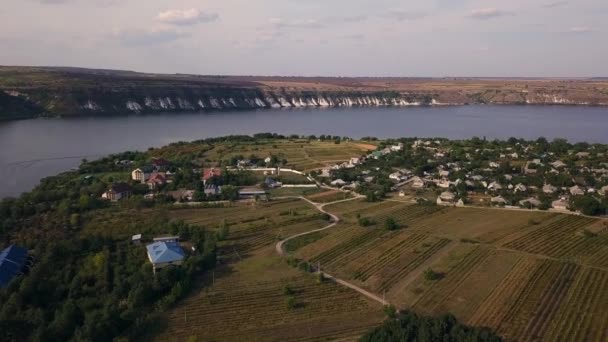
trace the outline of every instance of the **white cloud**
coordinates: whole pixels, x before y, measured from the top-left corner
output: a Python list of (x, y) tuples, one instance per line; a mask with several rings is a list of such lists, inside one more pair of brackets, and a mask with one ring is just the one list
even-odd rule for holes
[(579, 26), (577, 27), (573, 27), (568, 30), (568, 32), (573, 33), (587, 33), (595, 31), (591, 28), (586, 26)]
[(399, 10), (394, 10), (385, 14), (384, 17), (395, 20), (399, 21), (403, 21), (414, 20), (423, 18), (427, 16), (427, 14), (422, 12), (414, 12)]
[(169, 10), (159, 13), (156, 18), (160, 22), (177, 25), (191, 25), (201, 23), (206, 23), (215, 21), (219, 19), (219, 15), (216, 13), (211, 13), (203, 12), (194, 8), (189, 9), (181, 10)]
[(280, 18), (270, 18), (270, 22), (274, 27), (278, 29), (285, 28), (300, 28), (304, 29), (313, 28), (321, 28), (326, 26), (317, 19), (307, 19), (289, 20), (284, 20)]
[(484, 20), (501, 17), (514, 15), (514, 13), (502, 10), (495, 8), (483, 8), (481, 9), (476, 9), (471, 11), (470, 17), (475, 19)]
[(554, 1), (556, 2), (547, 3), (542, 5), (543, 8), (554, 8), (564, 6), (568, 4), (570, 2), (566, 1)]

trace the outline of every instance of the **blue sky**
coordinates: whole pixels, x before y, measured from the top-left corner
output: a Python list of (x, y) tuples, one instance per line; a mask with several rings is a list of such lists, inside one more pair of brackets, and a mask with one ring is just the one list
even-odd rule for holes
[(336, 76), (488, 76), (571, 77), (608, 76), (608, 45), (605, 38), (608, 31), (608, 0), (435, 0), (417, 1), (377, 0), (371, 1), (349, 0), (19, 0), (4, 0), (0, 12), (0, 65), (57, 65), (125, 69), (148, 72), (214, 74)]

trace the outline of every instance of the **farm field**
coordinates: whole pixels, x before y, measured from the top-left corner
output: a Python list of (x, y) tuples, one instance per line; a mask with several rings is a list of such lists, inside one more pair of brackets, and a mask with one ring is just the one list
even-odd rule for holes
[[(313, 206), (304, 201), (296, 199), (284, 199), (256, 205), (237, 203), (225, 208), (198, 208), (173, 210), (168, 213), (173, 218), (200, 225), (210, 230), (218, 230), (221, 225), (227, 225), (230, 231), (228, 239), (220, 243), (220, 266), (200, 279), (202, 290), (197, 291), (178, 304), (164, 316), (165, 324), (152, 339), (160, 341), (183, 341), (189, 339), (200, 341), (275, 341), (352, 340), (356, 339), (371, 328), (379, 325), (385, 318), (380, 304), (370, 301), (356, 292), (329, 281), (319, 282), (315, 276), (288, 265), (285, 260), (276, 254), (275, 243), (286, 236), (322, 227), (328, 224)], [(294, 297), (293, 308), (287, 305), (288, 297)]]
[[(536, 211), (518, 211), (470, 208), (455, 208), (413, 205), (396, 202), (377, 202), (352, 201), (327, 205), (325, 209), (344, 219), (339, 225), (313, 238), (301, 237), (291, 242), (295, 247), (290, 251), (295, 256), (321, 265), (323, 270), (382, 296), (399, 308), (410, 308), (421, 314), (436, 315), (449, 312), (467, 324), (491, 327), (508, 340), (529, 341), (557, 341), (570, 340), (605, 341), (608, 337), (608, 293), (604, 290), (608, 279), (608, 234), (595, 228), (601, 223), (601, 219)], [(382, 224), (389, 217), (395, 219), (402, 229), (387, 231)], [(357, 217), (365, 217), (375, 223), (367, 227), (357, 225)], [(428, 277), (429, 269), (435, 277)]]
[(370, 150), (374, 150), (376, 146), (352, 142), (343, 142), (336, 144), (332, 141), (311, 141), (295, 139), (293, 140), (285, 140), (259, 141), (254, 144), (248, 142), (236, 143), (238, 142), (220, 144), (208, 150), (201, 153), (202, 159), (211, 161), (228, 160), (232, 157), (241, 155), (248, 158), (252, 154), (262, 158), (272, 155), (277, 156), (280, 160), (287, 159), (286, 167), (306, 171), (322, 168), (328, 165), (346, 161), (352, 157), (366, 154)]

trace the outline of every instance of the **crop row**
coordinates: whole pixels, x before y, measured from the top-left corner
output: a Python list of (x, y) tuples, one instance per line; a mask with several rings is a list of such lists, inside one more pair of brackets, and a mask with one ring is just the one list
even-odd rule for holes
[(387, 265), (399, 258), (404, 252), (410, 249), (429, 236), (422, 234), (412, 234), (414, 235), (409, 235), (404, 239), (384, 250), (377, 258), (369, 259), (356, 271), (358, 275), (357, 279), (364, 281), (368, 279), (373, 274), (379, 270), (383, 269)]
[(355, 249), (359, 248), (363, 245), (373, 243), (379, 237), (383, 235), (386, 231), (380, 228), (375, 228), (355, 236), (323, 252), (311, 259), (311, 262), (315, 263), (328, 264), (334, 259), (345, 253), (352, 253)]
[(416, 256), (408, 262), (402, 262), (401, 258), (386, 268), (391, 269), (391, 273), (387, 277), (383, 279), (379, 287), (379, 291), (387, 291), (396, 283), (405, 276), (421, 265), (433, 255), (452, 241), (446, 239), (440, 239), (434, 243), (421, 253), (413, 255)]
[(537, 267), (538, 267), (538, 259), (522, 257), (500, 283), (491, 293), (469, 320), (469, 324), (477, 326), (487, 326), (493, 328), (498, 327), (500, 323), (503, 319), (507, 308), (511, 305), (512, 301), (524, 288)]
[(452, 294), (474, 269), (479, 264), (483, 262), (490, 254), (487, 249), (481, 247), (477, 247), (469, 253), (459, 262), (446, 272), (445, 277), (437, 281), (422, 297), (418, 299), (414, 305), (414, 308), (425, 312), (432, 313), (436, 306), (440, 303), (444, 302)]

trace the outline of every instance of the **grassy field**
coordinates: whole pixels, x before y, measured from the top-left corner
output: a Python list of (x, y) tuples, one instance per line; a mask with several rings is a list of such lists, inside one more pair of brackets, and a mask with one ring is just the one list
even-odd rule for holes
[[(386, 296), (387, 300), (401, 308), (411, 308), (420, 313), (433, 315), (450, 312), (465, 323), (491, 327), (509, 340), (546, 341), (574, 340), (605, 341), (608, 337), (608, 311), (602, 309), (608, 305), (608, 293), (602, 290), (608, 280), (608, 234), (601, 231), (596, 234), (585, 233), (603, 224), (599, 219), (543, 212), (421, 206), (392, 202), (369, 203), (362, 201), (353, 201), (326, 206), (327, 210), (343, 217), (343, 223), (321, 235), (292, 240), (294, 256), (318, 263), (327, 272), (352, 282), (377, 294)], [(387, 231), (382, 224), (389, 217), (393, 217), (402, 228), (396, 231)], [(357, 224), (357, 216), (368, 218), (376, 224), (364, 228)], [(427, 276), (429, 268), (436, 277)]]
[[(355, 339), (371, 328), (380, 324), (384, 317), (380, 304), (369, 301), (355, 292), (331, 282), (318, 282), (315, 276), (289, 266), (284, 259), (276, 256), (275, 242), (285, 236), (322, 227), (328, 224), (313, 207), (304, 201), (295, 199), (286, 199), (263, 204), (252, 205), (237, 203), (225, 208), (184, 209), (169, 211), (169, 215), (173, 218), (200, 225), (210, 230), (217, 230), (223, 223), (229, 226), (230, 233), (228, 239), (220, 243), (220, 264), (213, 273), (207, 274), (201, 279), (201, 290), (181, 302), (164, 317), (165, 324), (154, 339), (161, 341), (182, 341), (191, 338), (201, 341), (275, 341), (294, 340), (299, 341)], [(290, 297), (294, 297), (291, 309), (287, 303)]]
[(352, 142), (343, 142), (337, 145), (332, 141), (311, 141), (296, 139), (292, 140), (286, 140), (260, 141), (253, 144), (249, 142), (237, 143), (228, 143), (219, 145), (201, 154), (203, 159), (212, 161), (219, 160), (230, 160), (231, 157), (241, 155), (248, 158), (252, 154), (264, 159), (269, 156), (276, 156), (280, 159), (286, 159), (287, 163), (286, 167), (307, 171), (321, 168), (330, 165), (349, 160), (350, 158), (366, 154), (370, 150), (374, 150), (376, 146)]

